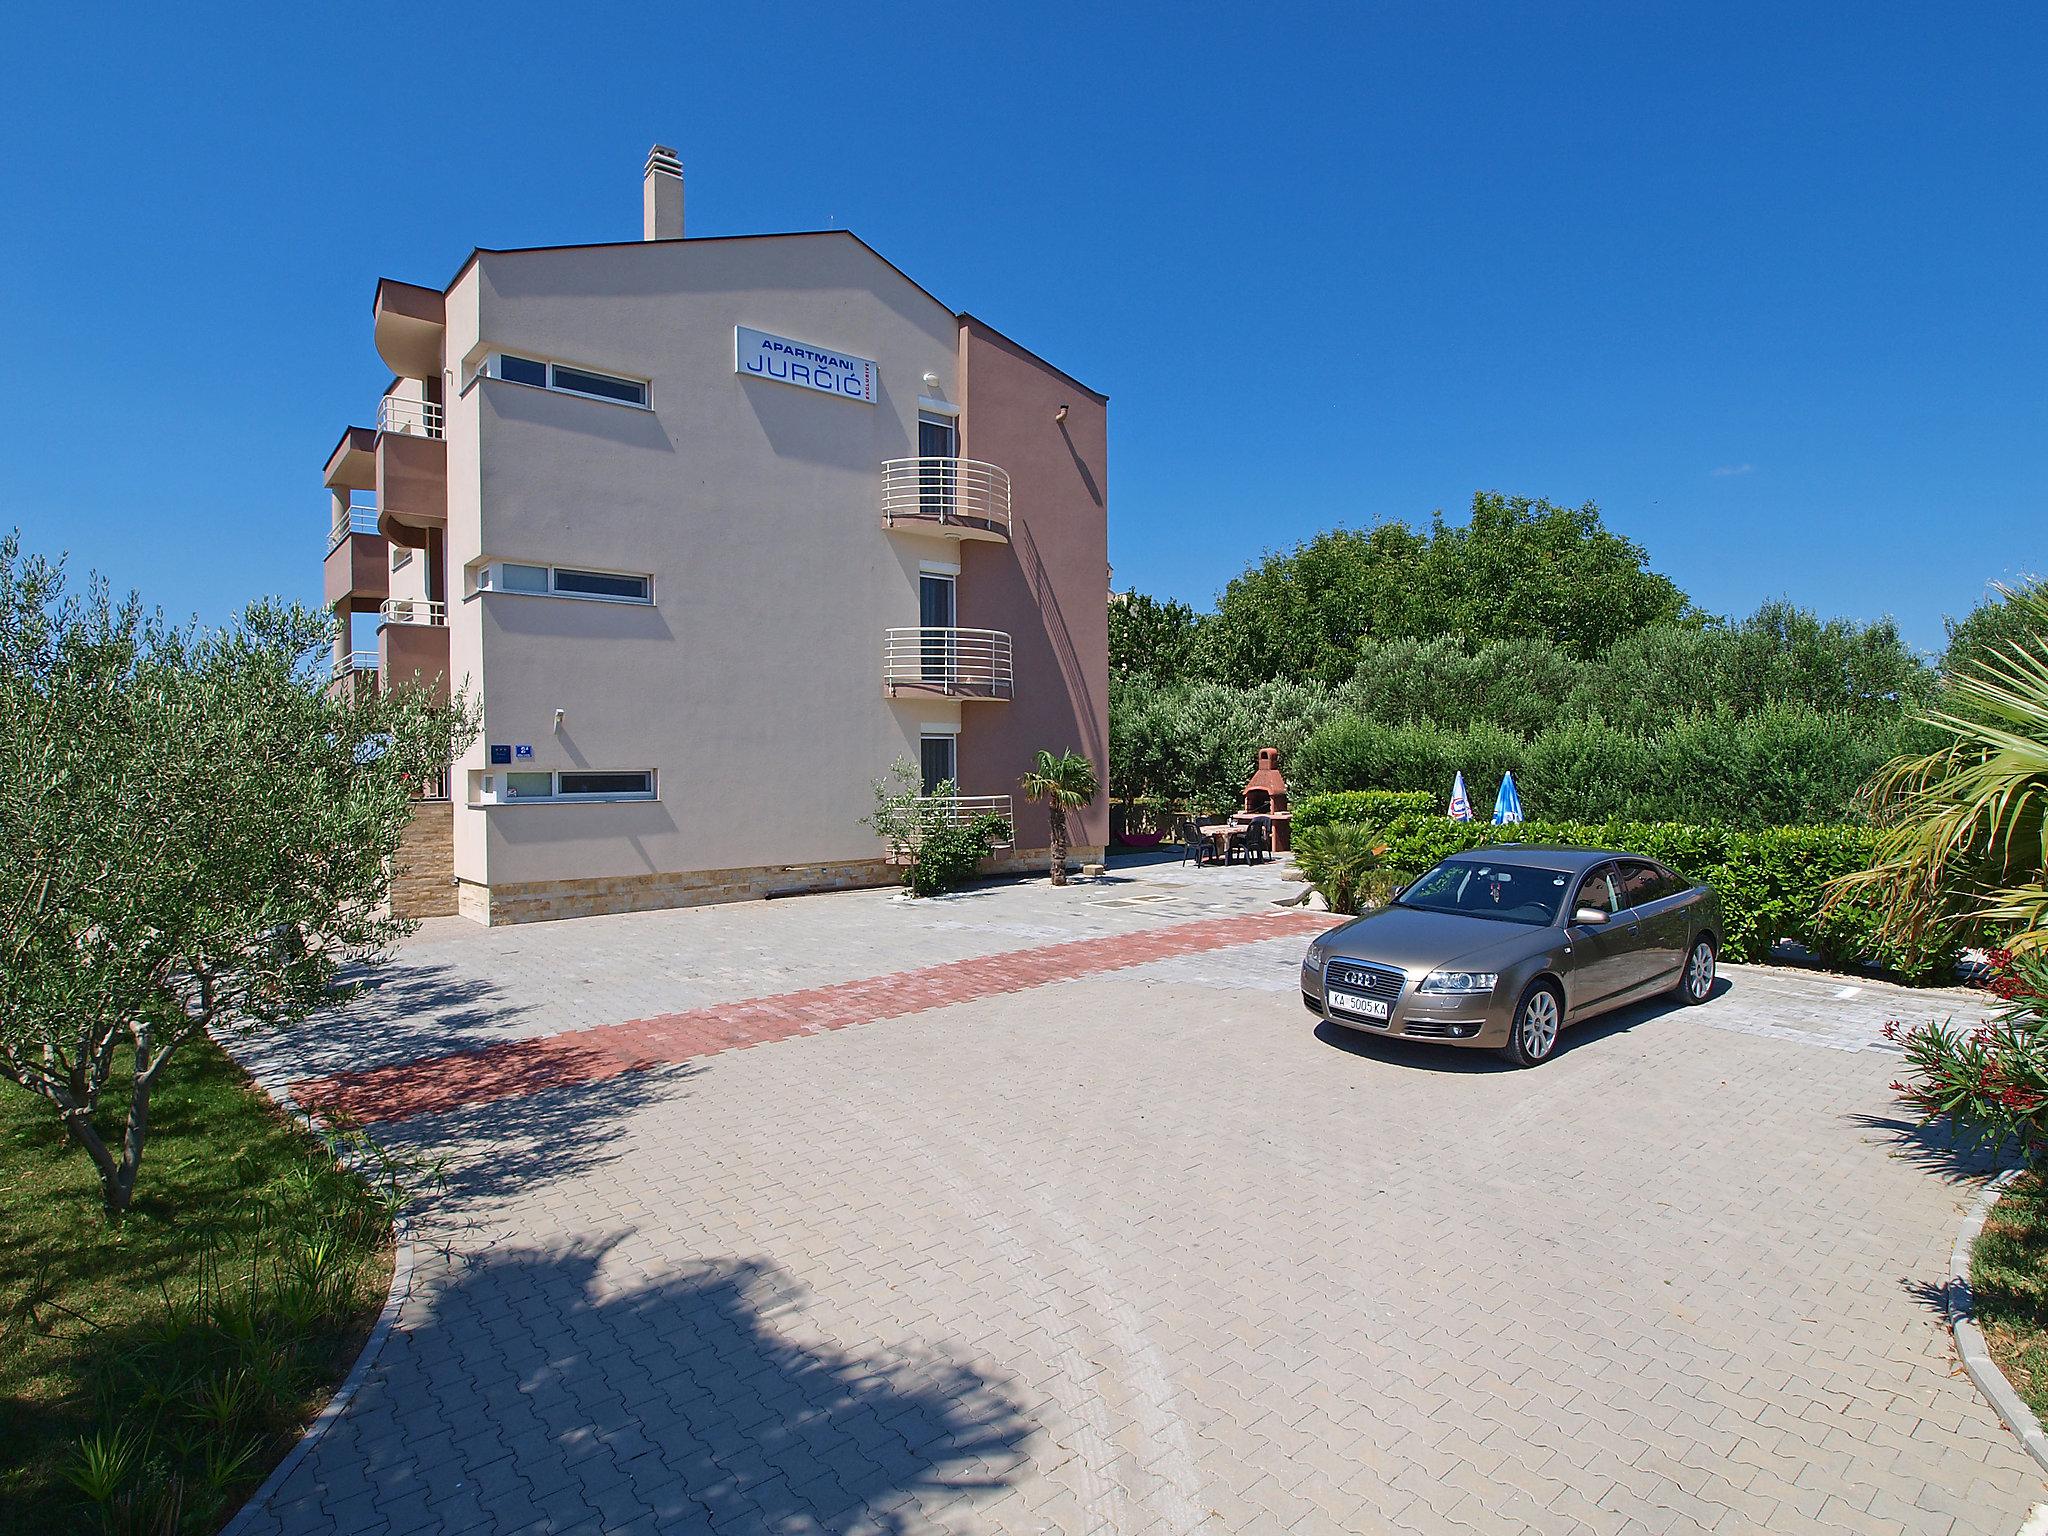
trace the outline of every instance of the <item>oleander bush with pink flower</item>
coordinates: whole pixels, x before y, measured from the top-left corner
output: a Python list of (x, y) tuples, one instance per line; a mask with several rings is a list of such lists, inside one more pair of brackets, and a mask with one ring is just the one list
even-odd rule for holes
[(1946, 1022), (1886, 1026), (1886, 1035), (1903, 1048), (1908, 1075), (1891, 1088), (1927, 1122), (1945, 1121), (1961, 1143), (1999, 1150), (2013, 1145), (2035, 1170), (2048, 1168), (2048, 951), (2037, 947), (2022, 954), (2000, 949), (1989, 954), (1990, 988), (2001, 1001), (1992, 1018), (1968, 1029)]

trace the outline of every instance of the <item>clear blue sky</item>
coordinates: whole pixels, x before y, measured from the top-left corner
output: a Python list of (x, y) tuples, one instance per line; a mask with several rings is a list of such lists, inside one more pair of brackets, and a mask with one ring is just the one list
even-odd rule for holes
[(637, 237), (640, 160), (655, 139), (682, 151), (693, 234), (849, 226), (948, 302), (979, 314), (1112, 397), (1111, 549), (1118, 583), (1205, 604), (1250, 558), (1334, 524), (1463, 513), (1474, 488), (1595, 502), (1707, 609), (1740, 613), (1781, 594), (1831, 614), (1892, 615), (1925, 647), (1994, 580), (2048, 569), (2048, 247), (2047, 12), (2040, 7), (1586, 6), (1084, 7), (448, 6), (420, 10), (45, 8), (11, 26), (0, 121), (1, 522), (173, 610), (215, 620), (264, 592), (317, 600), (328, 513), (319, 468), (343, 425), (367, 421), (385, 378), (371, 345), (368, 304), (378, 275), (441, 284), (472, 248)]

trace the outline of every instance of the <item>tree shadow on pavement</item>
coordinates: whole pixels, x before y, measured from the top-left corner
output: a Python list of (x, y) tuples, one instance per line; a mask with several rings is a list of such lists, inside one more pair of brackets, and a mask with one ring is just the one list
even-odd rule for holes
[(507, 1001), (497, 984), (447, 966), (396, 960), (348, 973), (342, 982), (355, 990), (292, 1027), (255, 1033), (227, 1041), (236, 1057), (256, 1071), (282, 1071), (294, 1081), (322, 1077), (384, 1062), (410, 1060), (476, 1048), (504, 1039), (502, 1026), (531, 1011), (529, 1005)]
[(1920, 1123), (1902, 1108), (1896, 1113), (1853, 1113), (1846, 1118), (1861, 1129), (1882, 1133), (1891, 1146), (1893, 1155), (1951, 1184), (1978, 1182), (2018, 1158), (2017, 1143), (2002, 1147), (1959, 1141), (1944, 1122)]
[(392, 1333), (361, 1396), (268, 1505), (258, 1529), (308, 1532), (390, 1521), (390, 1529), (614, 1529), (812, 1532), (898, 1532), (923, 1525), (938, 1506), (999, 1494), (1023, 1463), (1031, 1429), (1014, 1390), (939, 1352), (911, 1343), (842, 1350), (807, 1323), (803, 1288), (771, 1263), (735, 1260), (664, 1266), (619, 1250), (623, 1239), (597, 1247), (503, 1249), (457, 1264), (427, 1283), (423, 1315)]

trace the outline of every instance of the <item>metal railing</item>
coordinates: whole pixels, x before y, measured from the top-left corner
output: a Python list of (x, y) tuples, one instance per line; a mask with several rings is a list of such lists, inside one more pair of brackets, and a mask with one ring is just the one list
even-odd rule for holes
[(345, 512), (335, 516), (331, 529), (330, 540), (330, 552), (353, 534), (374, 535), (378, 533), (377, 508), (373, 505), (351, 505)]
[(884, 684), (892, 693), (899, 689), (967, 698), (1006, 699), (1013, 698), (1013, 665), (1011, 637), (1005, 632), (976, 629), (917, 627), (885, 630)]
[(949, 825), (964, 826), (981, 815), (996, 815), (1005, 822), (1006, 833), (994, 846), (1011, 847), (1014, 837), (1014, 818), (1012, 797), (1008, 794), (983, 796), (925, 796), (919, 798), (918, 805), (941, 807), (947, 811)]
[(377, 417), (377, 430), (381, 433), (390, 433), (439, 439), (443, 437), (444, 416), (443, 407), (438, 403), (387, 395), (380, 398)]
[(379, 610), (383, 623), (430, 626), (438, 627), (445, 626), (447, 621), (447, 608), (444, 602), (423, 599), (389, 598), (382, 603)]
[(353, 675), (367, 673), (374, 677), (378, 669), (379, 657), (375, 650), (351, 650), (336, 656), (333, 667), (333, 676), (337, 681)]
[(1010, 476), (1000, 467), (979, 461), (946, 457), (891, 459), (883, 464), (883, 514), (885, 525), (894, 526), (900, 522), (934, 524), (940, 528), (991, 533), (1007, 538), (1011, 529)]
[[(1014, 847), (1014, 818), (1012, 797), (1006, 794), (985, 796), (931, 795), (918, 797), (915, 803), (919, 808), (921, 826), (925, 809), (931, 808), (940, 824), (957, 827), (967, 825), (981, 815), (995, 815), (1004, 822), (1004, 832), (993, 844), (994, 848)], [(904, 860), (912, 853), (920, 840), (921, 834), (913, 831), (907, 838), (891, 838), (890, 853), (893, 859)]]

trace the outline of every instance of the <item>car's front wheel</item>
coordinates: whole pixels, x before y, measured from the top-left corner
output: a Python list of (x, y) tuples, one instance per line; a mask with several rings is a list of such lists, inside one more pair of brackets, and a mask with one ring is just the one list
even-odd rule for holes
[(1702, 936), (1696, 939), (1686, 958), (1676, 990), (1681, 1001), (1689, 1006), (1704, 1003), (1712, 993), (1716, 977), (1716, 953), (1712, 940)]
[(1544, 983), (1535, 983), (1525, 992), (1517, 1005), (1508, 1042), (1503, 1048), (1503, 1053), (1509, 1062), (1518, 1067), (1533, 1067), (1550, 1058), (1555, 1052), (1562, 1022), (1560, 998), (1554, 988)]

